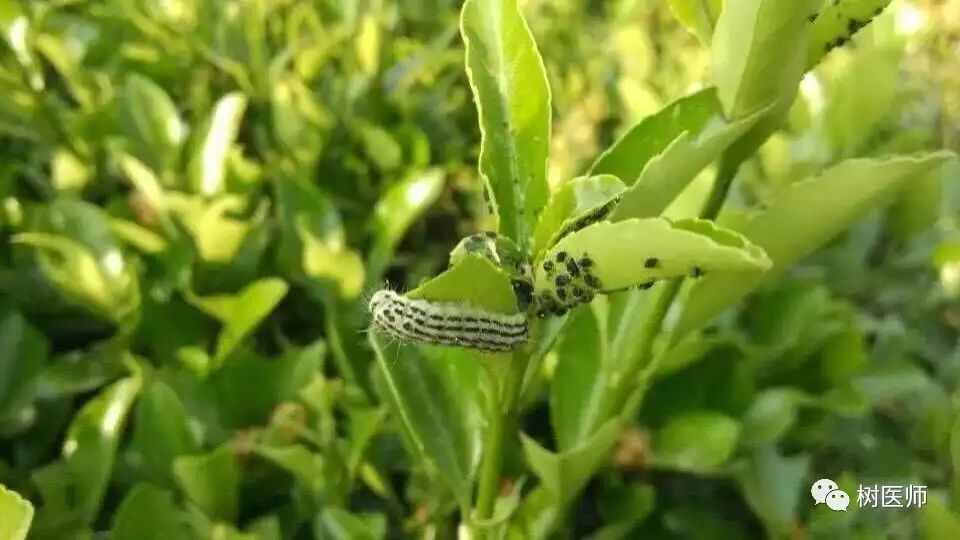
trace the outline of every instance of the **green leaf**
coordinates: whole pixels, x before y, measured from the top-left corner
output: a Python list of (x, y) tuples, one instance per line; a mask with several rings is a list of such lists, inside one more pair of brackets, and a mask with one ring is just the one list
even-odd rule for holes
[(128, 76), (120, 92), (119, 116), (122, 130), (132, 144), (131, 153), (152, 169), (164, 175), (174, 170), (179, 160), (179, 153), (181, 145), (186, 136), (186, 129), (179, 116), (175, 105), (168, 94), (159, 86), (150, 79), (136, 74)]
[(164, 486), (173, 486), (172, 465), (177, 457), (199, 451), (199, 444), (190, 429), (189, 420), (185, 408), (171, 388), (162, 382), (155, 380), (143, 394), (136, 407), (133, 437), (130, 446), (132, 460), (145, 478)]
[(514, 314), (518, 312), (517, 302), (508, 276), (485, 257), (472, 253), (467, 253), (455, 264), (447, 270), (405, 295), (412, 299), (422, 299), (437, 302), (452, 302), (469, 304), (475, 307), (499, 313)]
[(584, 227), (596, 212), (625, 189), (624, 183), (613, 175), (599, 175), (587, 177), (579, 177), (563, 184), (552, 194), (547, 205), (540, 214), (534, 235), (534, 251), (535, 257), (556, 242), (559, 237)]
[[(795, 262), (823, 245), (873, 208), (885, 202), (908, 182), (924, 175), (944, 162), (952, 154), (942, 152), (915, 156), (894, 157), (881, 160), (861, 159), (845, 161), (807, 180), (798, 182), (783, 190), (763, 211), (750, 219), (737, 229), (751, 242), (765, 251), (773, 263), (772, 275), (781, 272)], [(723, 309), (739, 300), (761, 284), (763, 276), (717, 275), (705, 277), (692, 287), (674, 331), (675, 338), (705, 323)]]
[(42, 69), (33, 52), (29, 43), (34, 33), (31, 27), (31, 22), (21, 8), (21, 4), (14, 0), (0, 0), (0, 35), (13, 52), (17, 62), (27, 70), (29, 86), (34, 90), (42, 91), (44, 87), (44, 82)]
[(443, 189), (445, 177), (442, 169), (429, 169), (412, 175), (390, 187), (377, 202), (370, 220), (373, 237), (373, 244), (367, 259), (368, 270), (367, 275), (367, 283), (374, 283), (379, 280), (394, 254), (395, 249), (412, 224), (424, 214), (431, 205), (437, 200)]
[(183, 538), (187, 536), (181, 512), (174, 502), (172, 493), (147, 483), (138, 483), (129, 490), (113, 517), (110, 538), (116, 540), (160, 540), (176, 538)]
[(25, 540), (30, 527), (34, 512), (33, 507), (30, 502), (20, 497), (18, 493), (10, 490), (0, 485), (0, 521), (0, 538), (7, 540)]
[(672, 418), (655, 432), (653, 440), (654, 453), (653, 458), (654, 466), (698, 473), (709, 472), (726, 462), (735, 450), (741, 427), (737, 421), (719, 413), (706, 411), (685, 412)]
[(931, 494), (927, 503), (919, 509), (921, 538), (925, 540), (939, 540), (955, 538), (960, 534), (960, 516), (951, 511), (943, 497), (938, 494)]
[(591, 168), (591, 174), (607, 173), (615, 175), (629, 186), (610, 219), (616, 221), (632, 217), (653, 217), (659, 215), (683, 190), (703, 168), (719, 157), (722, 152), (762, 116), (762, 111), (731, 122), (724, 119), (715, 88), (708, 88), (674, 102), (648, 117), (629, 130), (598, 158)]
[(218, 337), (213, 363), (211, 370), (218, 368), (238, 344), (261, 323), (279, 303), (288, 291), (288, 283), (278, 278), (264, 278), (250, 284), (235, 295), (224, 295), (192, 298), (191, 303), (223, 323), (223, 327)]
[(261, 456), (291, 474), (299, 483), (313, 494), (320, 495), (325, 486), (326, 476), (324, 472), (324, 460), (322, 455), (310, 452), (305, 446), (297, 444), (282, 447), (259, 445), (255, 446), (255, 451)]
[(319, 540), (333, 539), (338, 540), (379, 540), (386, 537), (386, 518), (381, 514), (370, 513), (362, 514), (353, 514), (342, 508), (336, 507), (327, 507), (319, 514), (314, 522), (314, 539)]
[(668, 5), (675, 16), (687, 30), (697, 36), (701, 43), (709, 45), (715, 24), (723, 4), (723, 0), (668, 0)]
[(286, 276), (307, 276), (324, 280), (330, 280), (338, 286), (343, 297), (351, 298), (359, 294), (363, 281), (363, 265), (359, 255), (347, 247), (343, 225), (337, 208), (329, 197), (313, 184), (298, 176), (284, 176), (274, 181), (274, 187), (276, 202), (275, 206), (281, 230), (277, 252), (278, 263)]
[(607, 323), (604, 303), (597, 301), (586, 307), (575, 311), (556, 345), (557, 363), (551, 385), (550, 398), (550, 417), (558, 447), (562, 450), (569, 450), (576, 447), (591, 436), (595, 427), (607, 419), (603, 409), (604, 397), (610, 390), (609, 359), (607, 355)]
[(726, 2), (719, 18), (712, 42), (712, 75), (718, 90), (719, 99), (728, 118), (738, 119), (758, 111), (774, 103), (788, 98), (803, 74), (806, 60), (805, 47), (808, 35), (808, 19), (822, 0), (742, 0)]
[(76, 495), (75, 506), (85, 524), (92, 524), (97, 515), (113, 471), (116, 453), (123, 431), (126, 419), (141, 388), (141, 380), (137, 377), (129, 377), (113, 384), (100, 392), (97, 396), (83, 406), (72, 421), (63, 445), (64, 460)]
[(34, 232), (25, 232), (14, 237), (14, 242), (37, 247), (40, 267), (65, 298), (94, 313), (127, 329), (136, 325), (140, 303), (138, 279), (134, 266), (126, 259), (112, 233), (105, 215), (100, 208), (86, 202), (69, 199), (58, 199), (45, 207), (37, 214)]
[(534, 440), (525, 434), (520, 434), (524, 453), (531, 468), (546, 489), (558, 504), (564, 504), (578, 494), (601, 465), (609, 458), (610, 452), (620, 433), (622, 422), (618, 416), (609, 420), (587, 439), (577, 446), (560, 453), (555, 453), (545, 449)]
[(330, 112), (323, 106), (301, 80), (291, 76), (285, 76), (271, 83), (271, 115), (274, 135), (280, 146), (286, 149), (294, 160), (302, 166), (309, 165), (317, 159), (323, 147), (325, 136), (332, 121)]
[(499, 217), (499, 231), (525, 248), (535, 225), (540, 209), (545, 205), (548, 195), (546, 172), (549, 147), (551, 108), (550, 92), (544, 67), (532, 35), (522, 15), (516, 0), (467, 0), (462, 7), (461, 30), (466, 47), (466, 69), (477, 105), (482, 137), (479, 169), (490, 192), (491, 200)]
[(231, 523), (236, 519), (238, 508), (238, 493), (240, 478), (240, 473), (232, 445), (228, 443), (222, 445), (211, 453), (191, 456), (181, 456), (174, 461), (173, 472), (178, 484), (188, 498), (194, 503), (210, 518)]
[(768, 537), (773, 538), (787, 537), (794, 531), (801, 499), (812, 503), (808, 497), (810, 483), (810, 457), (804, 454), (788, 457), (781, 456), (773, 446), (765, 446), (760, 448), (745, 462), (738, 463), (735, 467), (734, 474), (742, 494), (757, 517), (762, 520), (767, 530)]
[(806, 69), (811, 69), (821, 62), (824, 56), (833, 49), (849, 41), (852, 35), (868, 24), (890, 4), (891, 0), (844, 0), (836, 2), (824, 2), (810, 30), (810, 36), (807, 47)]
[(37, 377), (47, 363), (49, 351), (49, 345), (45, 336), (31, 325), (17, 312), (2, 310), (0, 314), (0, 427), (6, 423), (24, 407), (33, 402), (36, 388)]
[(370, 340), (376, 352), (379, 366), (390, 394), (389, 399), (394, 417), (403, 427), (421, 455), (440, 472), (440, 477), (454, 493), (462, 506), (466, 507), (471, 496), (473, 482), (479, 465), (484, 427), (481, 381), (487, 375), (474, 353), (462, 349), (434, 346), (412, 346), (388, 342), (379, 332), (371, 331)]
[[(826, 136), (837, 155), (845, 157), (857, 155), (878, 129), (882, 121), (890, 114), (896, 103), (900, 81), (900, 67), (903, 49), (874, 46), (860, 49), (832, 83), (822, 115)], [(868, 94), (871, 99), (863, 99)]]
[(237, 91), (223, 96), (214, 106), (210, 116), (199, 131), (197, 142), (188, 169), (190, 187), (193, 192), (208, 196), (223, 192), (229, 153), (233, 147), (238, 135), (241, 120), (247, 105), (247, 98)]
[(771, 388), (765, 389), (758, 394), (743, 417), (740, 441), (742, 445), (753, 446), (776, 442), (785, 435), (790, 428), (796, 423), (799, 406), (808, 398), (795, 388)]
[[(723, 271), (763, 271), (770, 265), (764, 252), (737, 234), (700, 220), (683, 220), (673, 223), (661, 218), (631, 219), (614, 223), (605, 222), (593, 225), (567, 236), (551, 249), (544, 258), (548, 260), (562, 252), (573, 258), (589, 257), (593, 261), (592, 273), (599, 282), (599, 290), (605, 292), (614, 291), (656, 280), (686, 275), (696, 267), (702, 272)], [(535, 288), (548, 289), (553, 287), (553, 278), (539, 265), (535, 271)]]
[(599, 510), (606, 525), (590, 536), (590, 540), (614, 540), (629, 537), (630, 531), (652, 514), (655, 504), (655, 492), (653, 486), (646, 484), (629, 484), (615, 486), (604, 489), (599, 498)]

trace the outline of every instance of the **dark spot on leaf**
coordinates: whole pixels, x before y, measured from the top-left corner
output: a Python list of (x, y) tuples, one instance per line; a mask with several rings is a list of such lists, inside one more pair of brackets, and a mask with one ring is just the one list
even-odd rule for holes
[(659, 260), (654, 257), (650, 257), (652, 258), (647, 258), (644, 263), (644, 267), (648, 269), (657, 268), (659, 265)]

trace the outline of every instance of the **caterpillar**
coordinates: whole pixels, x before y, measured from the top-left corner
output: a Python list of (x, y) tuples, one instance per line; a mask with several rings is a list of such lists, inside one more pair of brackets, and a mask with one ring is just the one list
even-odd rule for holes
[(508, 315), (490, 312), (454, 303), (444, 303), (410, 299), (387, 289), (375, 292), (369, 303), (369, 310), (375, 327), (402, 341), (409, 341), (474, 349), (486, 352), (507, 352), (524, 344), (528, 338), (528, 323), (524, 314)]

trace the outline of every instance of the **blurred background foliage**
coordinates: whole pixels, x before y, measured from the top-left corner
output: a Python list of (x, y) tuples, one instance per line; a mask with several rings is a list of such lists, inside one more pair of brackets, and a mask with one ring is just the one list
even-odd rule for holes
[[(402, 290), (439, 271), (459, 237), (489, 228), (476, 167), (479, 138), (457, 24), (460, 3), (450, 0), (223, 0), (0, 0), (0, 483), (36, 505), (32, 538), (92, 538), (97, 530), (122, 538), (288, 538), (450, 537), (457, 507), (391, 419), (365, 337), (364, 295), (386, 281)], [(677, 349), (603, 473), (570, 508), (568, 535), (603, 537), (956, 537), (960, 532), (960, 347), (960, 169), (954, 164), (931, 175), (726, 316), (714, 332)], [(937, 148), (960, 149), (960, 0), (897, 0), (877, 21), (805, 78), (788, 122), (742, 170), (722, 220), (736, 220), (800, 178), (844, 158)], [(527, 0), (523, 5), (551, 79), (554, 115), (549, 182), (555, 186), (577, 175), (624, 130), (671, 101), (702, 87), (709, 63), (709, 33), (718, 2)], [(862, 483), (929, 485), (931, 499), (922, 511), (854, 509), (844, 513), (821, 512), (805, 497), (811, 479), (832, 477), (850, 494)], [(708, 170), (671, 206), (666, 215), (694, 214), (710, 186)], [(524, 429), (533, 434), (548, 431), (542, 404), (533, 404)], [(736, 419), (735, 434), (703, 431), (713, 414)], [(509, 455), (507, 469), (523, 475), (522, 457)], [(736, 474), (715, 475), (721, 463)]]

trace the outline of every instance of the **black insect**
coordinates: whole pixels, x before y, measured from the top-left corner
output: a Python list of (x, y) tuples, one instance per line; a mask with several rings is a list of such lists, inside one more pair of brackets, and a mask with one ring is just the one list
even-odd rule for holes
[(602, 285), (599, 279), (592, 274), (589, 273), (584, 276), (584, 280), (587, 285), (595, 290), (600, 290)]
[(572, 292), (573, 296), (577, 298), (581, 298), (585, 296), (586, 292), (581, 288), (577, 286), (573, 287)]
[(556, 276), (555, 281), (556, 287), (560, 288), (566, 285), (570, 282), (570, 278), (564, 274), (560, 274)]
[(547, 274), (551, 274), (554, 270), (554, 266), (553, 262), (548, 260), (549, 261), (544, 261), (542, 266), (544, 270)]
[(577, 277), (580, 273), (580, 269), (575, 260), (569, 259), (566, 263), (567, 270), (573, 277)]
[(568, 255), (565, 251), (560, 251), (556, 254), (555, 258), (557, 262), (562, 263), (566, 260), (567, 260)]
[(659, 261), (656, 257), (651, 257), (646, 259), (644, 263), (644, 267), (648, 269), (657, 268), (659, 265)]
[(693, 266), (690, 271), (690, 275), (694, 278), (698, 278), (704, 275), (704, 270), (698, 266)]
[(567, 294), (565, 289), (557, 289), (556, 294), (559, 300), (564, 301), (566, 300)]
[(590, 258), (586, 255), (584, 255), (579, 261), (579, 266), (582, 268), (587, 269), (593, 266), (593, 262), (591, 258)]
[(648, 282), (638, 285), (638, 288), (642, 290), (647, 290), (651, 288), (655, 285), (655, 281), (648, 281)]
[(533, 301), (533, 287), (529, 282), (518, 279), (513, 279), (511, 284), (516, 298), (521, 309), (525, 308)]

